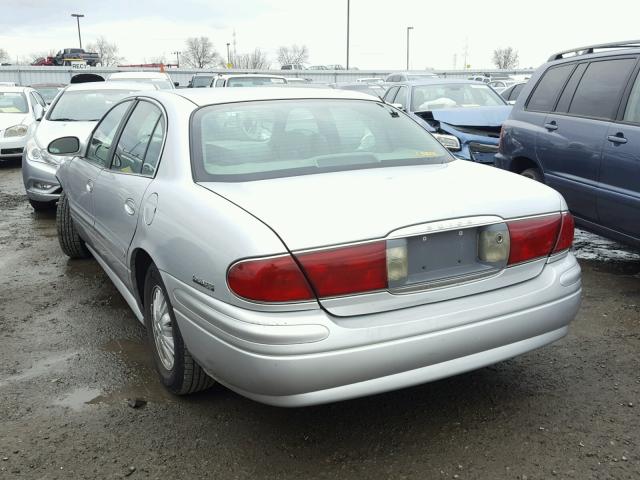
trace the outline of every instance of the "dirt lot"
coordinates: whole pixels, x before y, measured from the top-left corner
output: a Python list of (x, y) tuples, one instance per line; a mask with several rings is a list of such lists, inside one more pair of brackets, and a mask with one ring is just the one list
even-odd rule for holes
[[(173, 397), (158, 387), (144, 342), (145, 332), (95, 261), (69, 261), (58, 248), (54, 215), (34, 214), (25, 198), (18, 165), (0, 165), (0, 478), (74, 479), (79, 478), (312, 478), (529, 479), (552, 478), (601, 479), (640, 479), (640, 258), (620, 250), (608, 260), (602, 256), (617, 248), (606, 241), (594, 249), (589, 236), (579, 238), (583, 269), (584, 295), (582, 308), (568, 337), (553, 345), (512, 360), (468, 374), (411, 389), (325, 406), (293, 410), (262, 406), (221, 388), (186, 398)], [(134, 410), (126, 400), (138, 396), (149, 403)]]

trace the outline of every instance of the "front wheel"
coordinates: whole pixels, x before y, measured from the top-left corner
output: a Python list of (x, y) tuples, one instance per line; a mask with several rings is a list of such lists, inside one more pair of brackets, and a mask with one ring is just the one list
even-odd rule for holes
[(215, 383), (196, 362), (186, 348), (177, 323), (167, 292), (157, 268), (152, 264), (149, 268), (146, 275), (144, 293), (144, 316), (148, 339), (153, 353), (155, 367), (164, 386), (173, 393), (179, 395), (189, 394), (209, 388)]
[(522, 174), (521, 175), (536, 181), (539, 182), (543, 182), (543, 176), (541, 171), (537, 168), (529, 168), (520, 173)]

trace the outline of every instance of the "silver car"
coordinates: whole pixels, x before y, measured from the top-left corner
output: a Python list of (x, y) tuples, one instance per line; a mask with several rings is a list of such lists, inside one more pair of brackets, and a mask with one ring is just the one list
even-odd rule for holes
[(72, 258), (94, 255), (147, 330), (159, 378), (169, 390), (181, 395), (203, 389), (217, 381), (240, 394), (267, 404), (292, 407), (331, 402), (415, 385), (489, 365), (563, 338), (580, 304), (581, 271), (572, 252), (573, 220), (561, 195), (548, 187), (515, 174), (456, 159), (436, 140), (406, 114), (370, 96), (342, 90), (234, 88), (146, 92), (117, 104), (104, 116), (85, 146), (73, 136), (56, 139), (49, 146), (50, 154), (78, 154), (62, 164), (57, 175), (64, 190), (56, 212), (61, 249)]
[(51, 141), (61, 136), (72, 135), (86, 140), (104, 113), (122, 99), (132, 93), (153, 88), (147, 84), (128, 82), (108, 83), (104, 82), (96, 83), (70, 84), (58, 95), (46, 114), (30, 132), (23, 155), (22, 170), (23, 180), (29, 201), (35, 210), (44, 210), (54, 208), (60, 194), (61, 188), (55, 176), (57, 168), (64, 157), (47, 153), (46, 147)]

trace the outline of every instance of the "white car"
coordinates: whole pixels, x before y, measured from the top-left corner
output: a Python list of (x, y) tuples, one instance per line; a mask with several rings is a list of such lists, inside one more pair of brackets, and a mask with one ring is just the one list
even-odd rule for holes
[(42, 118), (46, 110), (46, 103), (37, 91), (28, 87), (12, 87), (0, 86), (0, 160), (21, 157), (29, 134), (37, 122)]
[(164, 72), (150, 72), (139, 71), (135, 72), (118, 72), (112, 73), (105, 79), (109, 82), (118, 81), (135, 82), (150, 83), (160, 90), (173, 89), (179, 85), (179, 82), (174, 82), (168, 74)]

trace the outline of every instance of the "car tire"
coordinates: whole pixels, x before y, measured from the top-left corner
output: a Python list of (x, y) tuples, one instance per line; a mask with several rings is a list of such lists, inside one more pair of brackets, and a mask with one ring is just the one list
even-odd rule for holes
[(45, 211), (51, 211), (56, 208), (56, 206), (55, 202), (45, 202), (37, 201), (29, 199), (29, 202), (33, 209), (38, 212)]
[(205, 373), (201, 366), (195, 361), (185, 346), (165, 287), (157, 267), (152, 264), (147, 271), (144, 288), (144, 319), (149, 343), (153, 353), (154, 363), (162, 384), (171, 392), (177, 395), (185, 395), (207, 389), (214, 385), (215, 381)]
[(75, 226), (70, 214), (70, 210), (68, 200), (65, 193), (63, 191), (58, 202), (56, 217), (57, 234), (61, 248), (65, 254), (71, 258), (76, 259), (89, 258), (91, 255), (84, 241), (80, 236)]
[(530, 168), (521, 172), (521, 175), (541, 183), (543, 182), (543, 176), (541, 171), (537, 168)]

